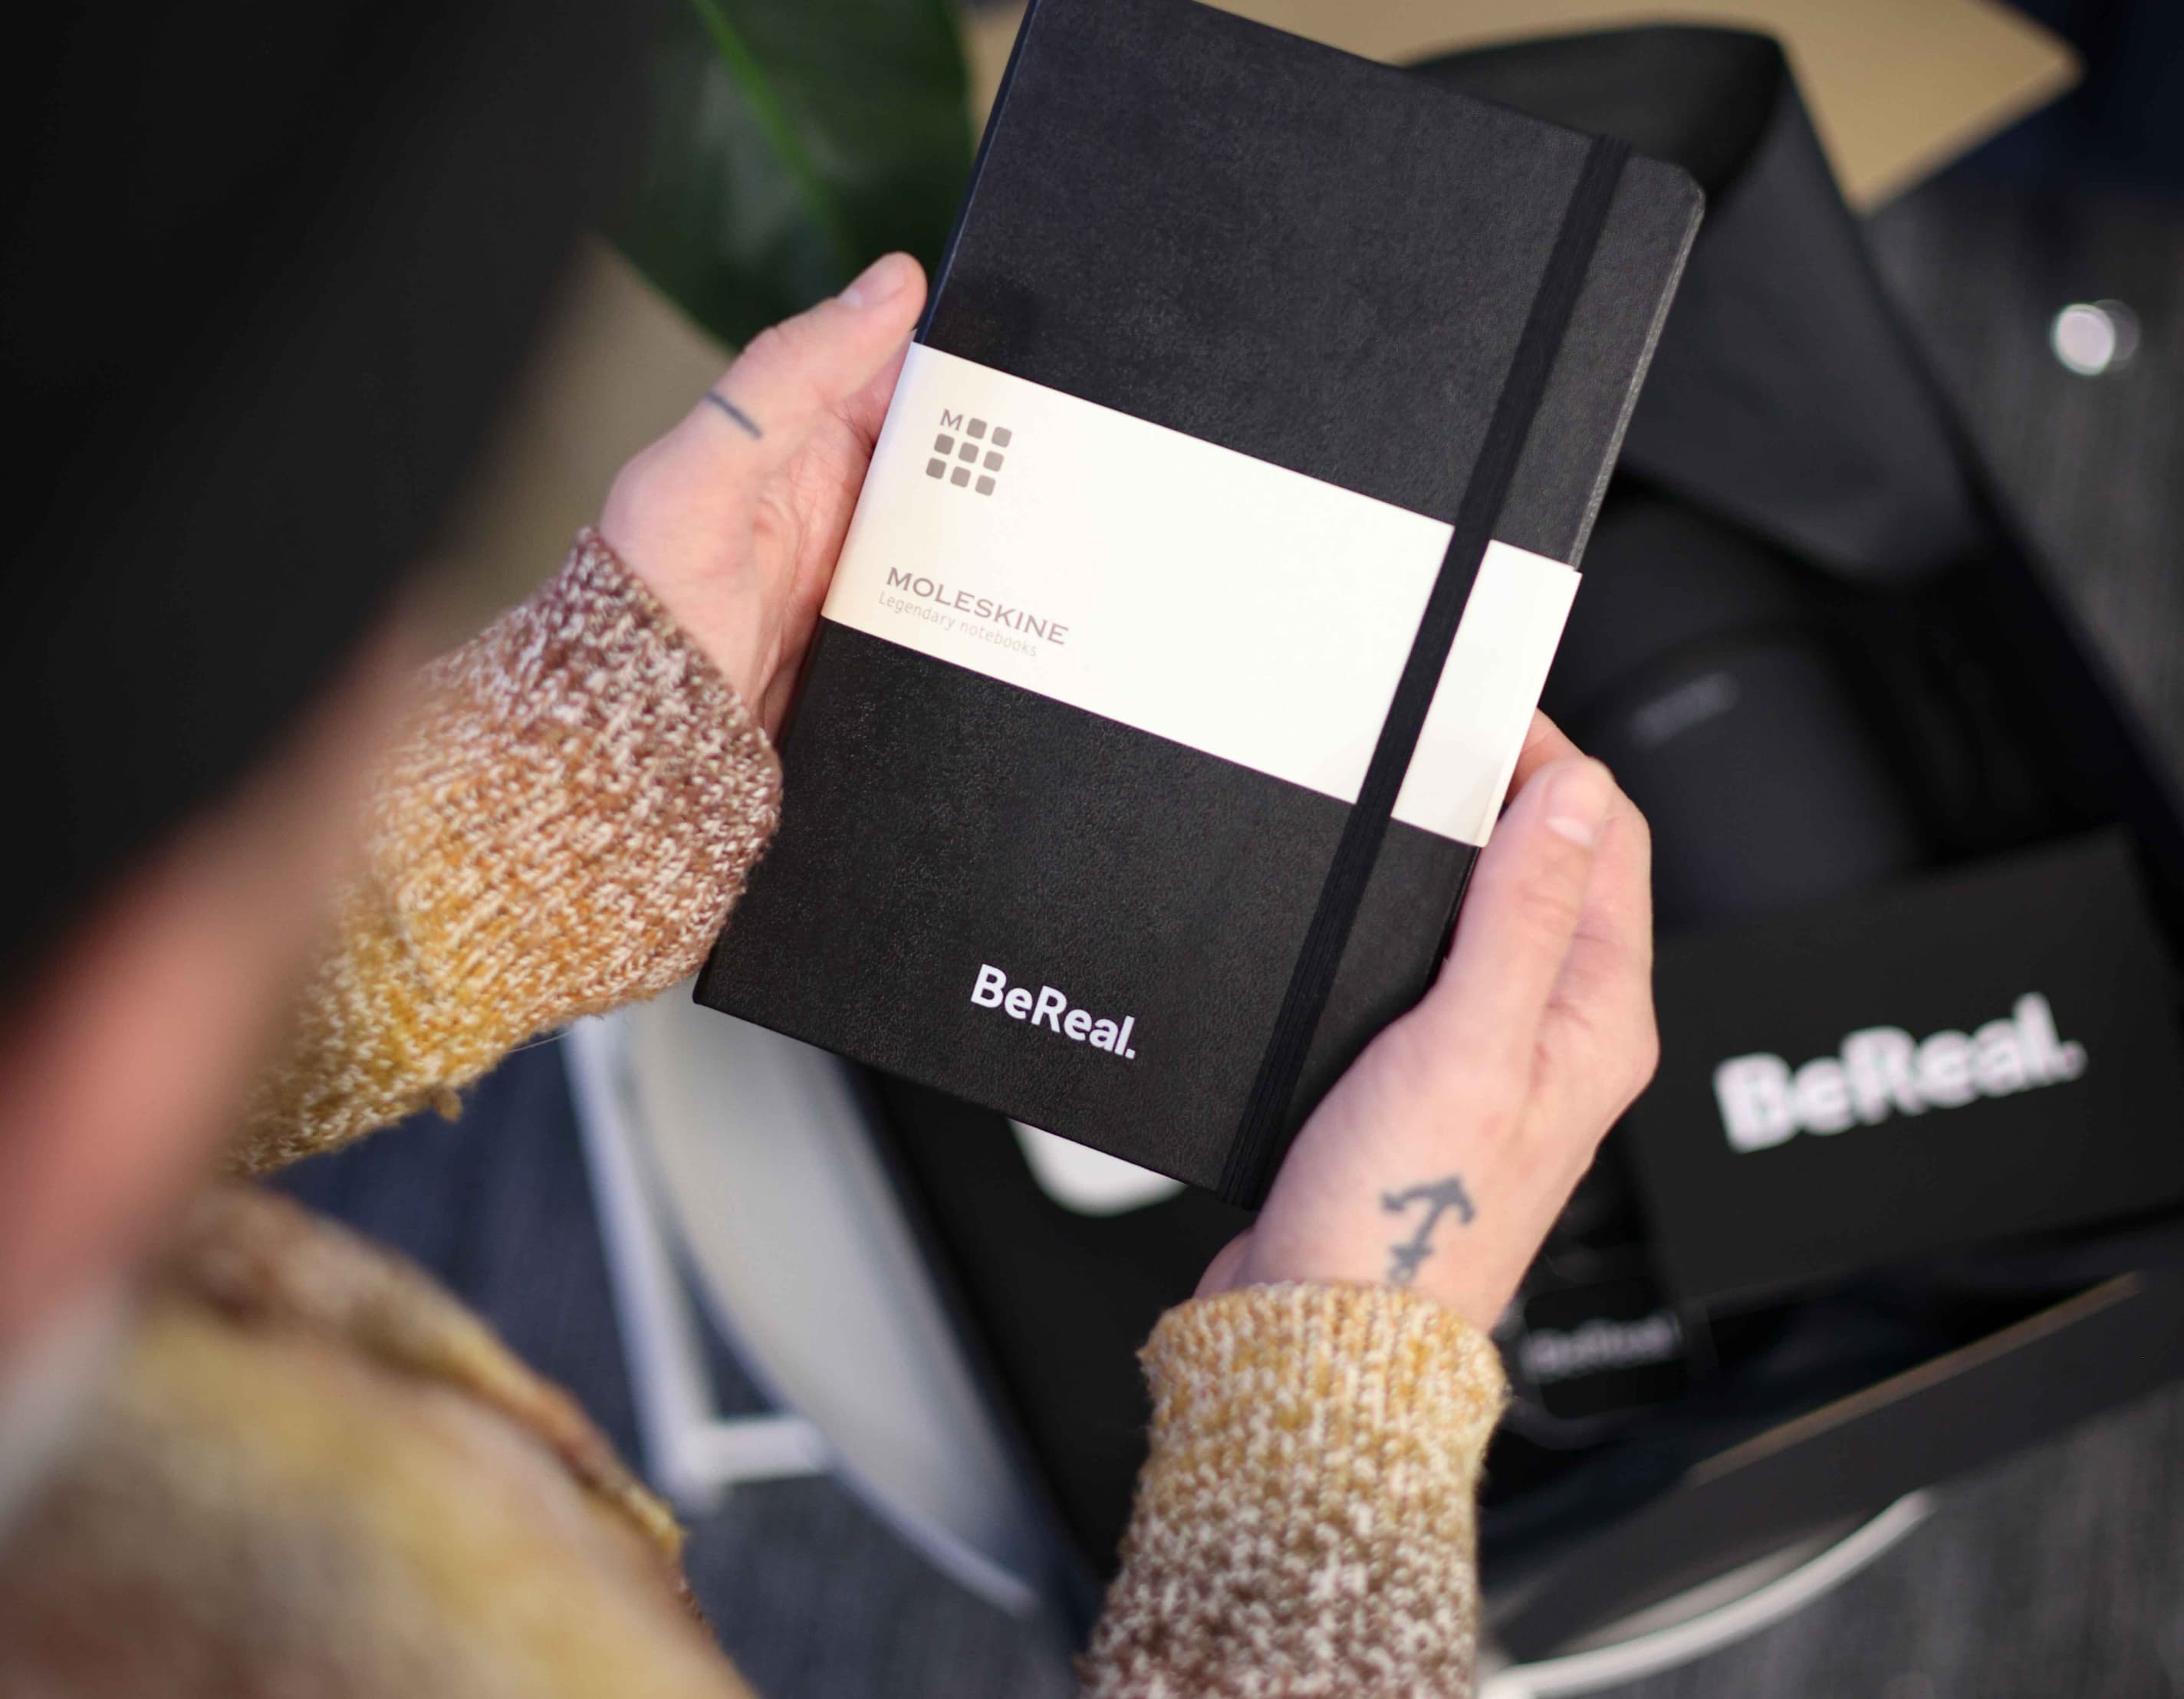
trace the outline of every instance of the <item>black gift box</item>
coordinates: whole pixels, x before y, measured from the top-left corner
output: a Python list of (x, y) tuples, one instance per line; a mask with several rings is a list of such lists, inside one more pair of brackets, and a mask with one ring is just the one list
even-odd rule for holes
[[(1249, 1203), (1262, 1195), (1288, 1133), (1369, 1037), (1423, 993), (1515, 753), (1546, 660), (1616, 443), (1698, 215), (1698, 193), (1681, 170), (1186, 0), (1037, 0), (1028, 14), (853, 526), (783, 744), (788, 797), (783, 827), (699, 984), (699, 1000)], [(1496, 624), (1508, 571), (1558, 604)], [(1432, 697), (1416, 760), (1398, 726)]]
[(2173, 1209), (2184, 1197), (2184, 1138), (2164, 1128), (2184, 1107), (2176, 983), (2127, 837), (2110, 830), (1746, 927), (1669, 941), (1657, 977), (1661, 1022), (1675, 1039), (1658, 1077), (1620, 1130), (1636, 1166), (1657, 1263), (1671, 1292), (1688, 1303), (1742, 1300), (1910, 1258)]
[[(1485, 95), (1622, 135), (1694, 170), (1712, 208), (1632, 428), (1548, 696), (1639, 790), (1654, 818), (1663, 922), (1663, 1086), (1610, 1139), (1548, 1245), (1504, 1331), (1518, 1401), (1490, 1456), (1480, 1534), (1492, 1632), (1517, 1657), (1540, 1656), (1635, 1608), (2013, 1450), (2184, 1373), (2184, 1235), (2176, 1192), (2178, 916), (2184, 913), (2184, 811), (2133, 716), (2014, 523), (1878, 288), (1775, 45), (1738, 31), (1660, 28), (1522, 43), (1423, 68)], [(1041, 1186), (1004, 1118), (916, 1084), (880, 1080), (886, 1146), (972, 1351), (1053, 1507), (1057, 1549), (1089, 1579), (1111, 1565), (1145, 1442), (1135, 1346), (1248, 1216), (1195, 1192), (1107, 1217), (1072, 1210)], [(1635, 1148), (1725, 1138), (1712, 1078), (1720, 1061), (1765, 1052), (1801, 1067), (1866, 1028), (1976, 1035), (2040, 992), (2056, 1046), (2084, 1046), (2077, 1076), (1820, 1135), (1803, 1129), (1752, 1155), (1822, 1159), (1908, 1132), (1949, 1144), (1952, 1169), (1980, 1161), (1993, 1113), (2014, 1115), (2010, 1161), (2097, 1136), (2103, 1156), (2048, 1197), (2025, 1176), (1896, 1173), (1885, 1196), (1748, 1197), (1741, 1245), (1708, 1234), (1723, 1217)], [(1752, 1278), (1770, 1223), (1800, 1257)], [(1803, 786), (1775, 783), (1785, 738), (1796, 743)], [(1934, 1083), (1956, 1094), (1957, 1051), (1942, 1045)], [(2028, 1053), (2048, 1031), (2027, 1011)]]

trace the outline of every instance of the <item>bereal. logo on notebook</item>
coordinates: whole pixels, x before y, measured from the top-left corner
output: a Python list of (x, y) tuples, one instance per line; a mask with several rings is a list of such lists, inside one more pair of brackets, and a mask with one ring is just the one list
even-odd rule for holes
[(944, 409), (926, 472), (928, 478), (944, 479), (956, 487), (971, 487), (982, 496), (994, 493), (997, 476), (1003, 469), (1013, 433), (1010, 428)]
[(1028, 984), (1011, 985), (1003, 970), (990, 964), (980, 964), (970, 995), (972, 1006), (996, 1010), (1034, 1028), (1045, 1024), (1056, 1034), (1132, 1061), (1137, 1055), (1130, 1042), (1135, 1023), (1134, 1014), (1119, 1018), (1094, 1016), (1085, 1008), (1072, 1006), (1067, 995), (1050, 985), (1041, 984), (1035, 994)]

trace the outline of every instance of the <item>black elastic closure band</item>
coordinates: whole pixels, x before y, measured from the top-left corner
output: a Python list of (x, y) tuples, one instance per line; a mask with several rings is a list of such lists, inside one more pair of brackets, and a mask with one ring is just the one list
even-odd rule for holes
[(1289, 1109), (1457, 629), (1560, 348), (1630, 152), (1614, 137), (1596, 137), (1584, 161), (1453, 523), (1452, 533), (1355, 803), (1346, 818), (1223, 1173), (1219, 1195), (1227, 1201), (1255, 1209), (1262, 1202), (1287, 1147)]

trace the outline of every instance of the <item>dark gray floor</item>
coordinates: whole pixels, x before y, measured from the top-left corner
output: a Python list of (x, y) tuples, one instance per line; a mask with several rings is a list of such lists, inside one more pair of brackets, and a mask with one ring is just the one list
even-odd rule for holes
[[(1883, 267), (2120, 672), (2184, 766), (2184, 220), (2125, 201), (2054, 203), (1957, 183), (1923, 192), (1875, 223)], [(1933, 1521), (1840, 1592), (1789, 1622), (1687, 1669), (1621, 1691), (1624, 1699), (2030, 1699), (2080, 1694), (2137, 1699), (2184, 1688), (2184, 1390), (2127, 1409), (1947, 1492)], [(462, 1125), (423, 1121), (296, 1173), (293, 1190), (409, 1249), (487, 1313), (534, 1363), (573, 1388), (627, 1451), (635, 1449), (631, 1411), (584, 1177), (555, 1050), (545, 1045), (519, 1055), (477, 1093)], [(695, 1529), (690, 1559), (698, 1589), (731, 1652), (771, 1699), (1035, 1699), (1068, 1690), (1060, 1663), (1039, 1637), (946, 1582), (830, 1481), (746, 1488)], [(2047, 352), (2048, 319), (2068, 300), (2120, 297), (2142, 315), (2147, 344), (2128, 374), (2093, 382), (2069, 376)], [(728, 1370), (732, 1405), (755, 1403)]]
[[(473, 1092), (459, 1123), (426, 1115), (337, 1155), (304, 1164), (283, 1177), (284, 1188), (313, 1206), (360, 1226), (418, 1259), (485, 1315), (531, 1363), (571, 1389), (630, 1458), (640, 1454), (605, 1269), (558, 1045), (546, 1044), (515, 1055)], [(694, 1588), (733, 1657), (769, 1699), (988, 1699), (988, 1695), (1039, 1699), (1069, 1691), (1061, 1659), (1046, 1640), (946, 1580), (829, 1479), (747, 1486), (693, 1529), (687, 1557)], [(763, 1407), (725, 1358), (715, 1366), (726, 1410)]]

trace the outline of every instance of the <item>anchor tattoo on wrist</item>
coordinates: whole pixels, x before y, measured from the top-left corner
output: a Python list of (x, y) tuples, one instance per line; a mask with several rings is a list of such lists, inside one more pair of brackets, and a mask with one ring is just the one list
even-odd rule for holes
[(1477, 1211), (1459, 1177), (1452, 1174), (1438, 1181), (1418, 1184), (1399, 1192), (1383, 1192), (1381, 1202), (1385, 1212), (1398, 1215), (1423, 1202), (1428, 1208), (1412, 1238), (1391, 1245), (1389, 1280), (1396, 1286), (1412, 1284), (1424, 1262), (1434, 1253), (1433, 1233), (1444, 1214), (1454, 1211), (1461, 1225), (1468, 1225), (1476, 1218)]

